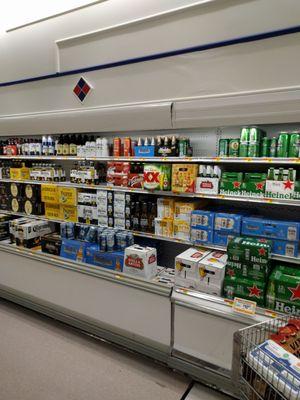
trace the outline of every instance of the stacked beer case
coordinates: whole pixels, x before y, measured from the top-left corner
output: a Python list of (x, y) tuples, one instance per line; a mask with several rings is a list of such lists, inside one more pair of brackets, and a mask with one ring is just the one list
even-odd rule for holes
[(228, 260), (226, 267), (226, 274), (224, 282), (224, 296), (230, 299), (237, 297), (248, 299), (254, 301), (260, 306), (265, 306), (265, 294), (267, 285), (267, 281), (270, 269), (271, 242), (266, 239), (246, 238), (238, 237), (229, 242), (227, 249)]
[(276, 265), (270, 276), (267, 293), (266, 300), (266, 306), (269, 308), (282, 313), (286, 313), (295, 315), (300, 316), (300, 268), (283, 265)]

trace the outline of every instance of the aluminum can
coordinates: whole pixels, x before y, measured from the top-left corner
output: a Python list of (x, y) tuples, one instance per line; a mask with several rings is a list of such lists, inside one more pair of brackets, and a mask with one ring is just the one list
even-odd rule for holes
[(114, 250), (115, 242), (115, 236), (114, 232), (110, 232), (108, 233), (107, 234), (107, 244), (106, 242), (107, 247), (107, 251), (110, 252)]
[(271, 139), (270, 146), (270, 157), (277, 157), (277, 139), (278, 138), (274, 137)]
[(106, 252), (107, 246), (107, 234), (104, 230), (100, 235), (99, 248), (101, 252)]
[(240, 139), (230, 139), (229, 144), (229, 156), (232, 157), (238, 157), (239, 155), (239, 153)]
[(265, 138), (262, 139), (261, 154), (262, 157), (269, 157), (270, 155), (270, 147), (271, 141), (270, 139), (265, 137)]
[(289, 147), (289, 142), (290, 136), (289, 134), (285, 132), (281, 132), (278, 138), (277, 151), (277, 157), (285, 158), (288, 157)]
[(290, 135), (290, 139), (289, 148), (288, 157), (294, 158), (298, 158), (299, 157), (300, 149), (300, 133), (298, 132), (294, 132)]
[(220, 157), (225, 157), (229, 155), (229, 139), (220, 139), (219, 141), (219, 145), (218, 154)]
[(127, 246), (132, 246), (134, 243), (134, 236), (132, 232), (127, 232)]

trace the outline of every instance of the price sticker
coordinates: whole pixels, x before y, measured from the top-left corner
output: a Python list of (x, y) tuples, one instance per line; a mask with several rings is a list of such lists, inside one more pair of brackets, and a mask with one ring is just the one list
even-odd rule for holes
[(247, 315), (255, 315), (257, 303), (253, 301), (248, 300), (236, 297), (235, 296), (232, 307), (234, 309), (233, 310), (239, 313)]
[(253, 162), (253, 159), (251, 158), (245, 158), (245, 161), (248, 162)]

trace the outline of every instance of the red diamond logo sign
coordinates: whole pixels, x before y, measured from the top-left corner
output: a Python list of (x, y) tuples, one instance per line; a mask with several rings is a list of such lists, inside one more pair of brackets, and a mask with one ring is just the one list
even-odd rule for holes
[(82, 103), (84, 102), (87, 96), (91, 91), (92, 89), (92, 87), (82, 76), (77, 83), (73, 90), (73, 92), (79, 101)]

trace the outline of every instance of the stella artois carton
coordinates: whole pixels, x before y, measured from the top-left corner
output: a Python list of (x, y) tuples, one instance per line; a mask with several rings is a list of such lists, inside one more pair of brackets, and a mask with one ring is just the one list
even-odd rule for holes
[(157, 273), (157, 252), (155, 248), (147, 247), (143, 247), (135, 244), (126, 248), (125, 251), (124, 261), (123, 272), (147, 279), (152, 279)]
[(189, 249), (178, 255), (175, 259), (175, 285), (181, 286), (189, 288), (190, 287), (196, 289), (197, 287), (197, 282), (199, 281), (198, 276), (198, 265), (199, 261), (211, 252), (204, 249), (189, 248)]
[(218, 194), (219, 192), (219, 185), (220, 179), (216, 177), (215, 178), (207, 177), (197, 177), (196, 179), (195, 192), (197, 193), (214, 194)]
[(240, 297), (249, 300), (254, 301), (260, 306), (265, 306), (265, 295), (266, 283), (248, 278), (237, 277), (235, 276), (225, 276), (224, 283), (224, 297), (234, 300), (234, 297)]
[(300, 317), (300, 269), (296, 267), (295, 268), (282, 265), (280, 265), (275, 267), (270, 277), (267, 292), (267, 307), (274, 310), (282, 313), (286, 313), (295, 315)]

